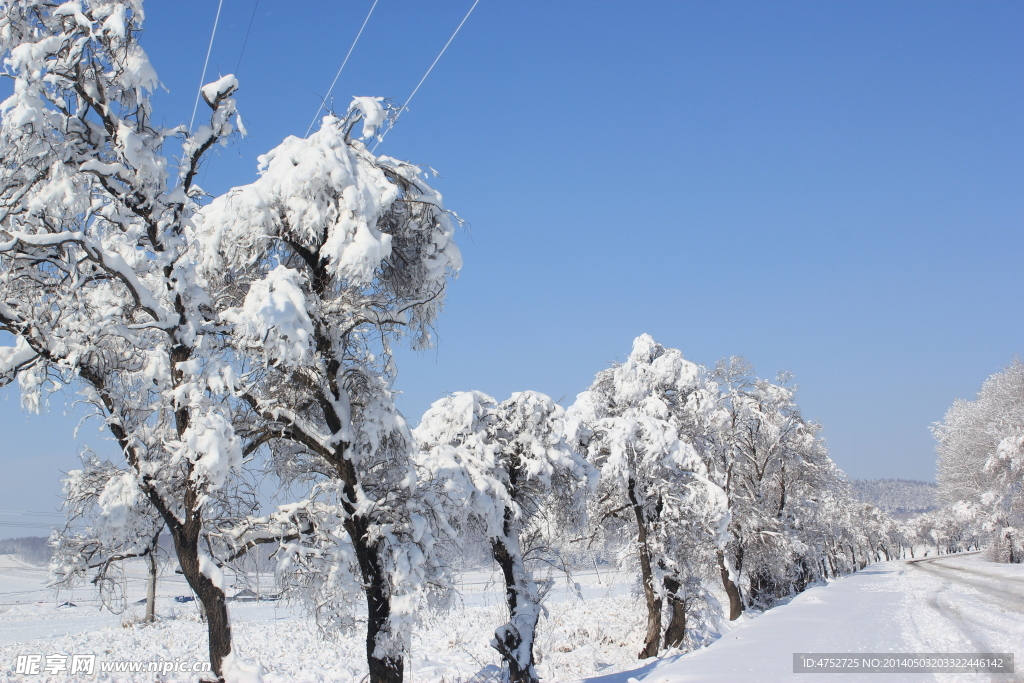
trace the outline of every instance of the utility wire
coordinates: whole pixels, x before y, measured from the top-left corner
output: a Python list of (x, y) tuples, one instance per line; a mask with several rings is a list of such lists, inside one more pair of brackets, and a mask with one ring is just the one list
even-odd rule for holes
[(0, 515), (15, 515), (20, 516), (24, 515), (39, 516), (54, 516), (65, 517), (64, 513), (53, 511), (54, 512), (32, 511), (8, 510), (0, 510)]
[(203, 69), (189, 126), (190, 131), (192, 128), (202, 90), (204, 84), (205, 76), (215, 36), (221, 10), (223, 4), (223, 0), (219, 0), (218, 6), (205, 60)]
[(304, 138), (308, 136), (319, 115), (329, 98), (337, 81), (346, 65), (370, 18), (379, 0), (374, 0), (370, 9), (348, 51), (325, 96), (321, 102), (306, 132)]
[[(235, 75), (237, 78), (244, 54), (247, 43), (258, 7), (259, 0), (256, 0), (247, 30), (236, 66)], [(214, 156), (207, 159), (204, 165), (204, 169), (200, 184), (205, 186), (205, 180), (209, 172)]]
[(456, 36), (479, 2), (479, 0), (474, 0), (473, 4), (428, 69), (398, 112), (388, 128), (383, 132), (371, 151), (371, 154), (383, 140), (386, 135), (396, 125), (401, 114), (407, 109), (409, 104), (418, 91), (420, 87), (429, 75)]
[(260, 0), (256, 0), (251, 18), (245, 36), (238, 61), (235, 71), (236, 77), (240, 71), (240, 67), (250, 33), (258, 6)]

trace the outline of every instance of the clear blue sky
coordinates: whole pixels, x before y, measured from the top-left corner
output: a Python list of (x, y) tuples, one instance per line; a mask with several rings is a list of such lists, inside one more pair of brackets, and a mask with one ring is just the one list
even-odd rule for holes
[[(437, 168), (447, 204), (471, 225), (460, 237), (466, 268), (450, 290), (436, 351), (399, 355), (401, 406), (412, 421), (448, 390), (480, 389), (499, 398), (528, 387), (571, 401), (604, 366), (628, 353), (632, 339), (644, 331), (703, 365), (732, 354), (746, 356), (763, 376), (784, 369), (795, 373), (805, 416), (821, 422), (833, 457), (852, 477), (933, 478), (934, 452), (928, 428), (957, 397), (972, 397), (984, 379), (1024, 351), (1022, 311), (1024, 238), (1024, 4), (1017, 2), (481, 2), (380, 151)], [(225, 0), (207, 80), (235, 71), (248, 25), (253, 24), (239, 70), (239, 104), (251, 136), (214, 159), (202, 184), (214, 193), (254, 179), (256, 158), (289, 134), (303, 135), (371, 2), (280, 1)], [(353, 94), (406, 98), (471, 3), (381, 0), (334, 93), (341, 109)], [(0, 396), (2, 510), (52, 510), (57, 502), (59, 472), (74, 467), (80, 443), (104, 448), (94, 424), (76, 444), (61, 396), (51, 400), (51, 414), (40, 418), (20, 414), (14, 389)], [(169, 92), (156, 97), (157, 120), (171, 126), (189, 120), (216, 7), (215, 1), (161, 0), (146, 4), (148, 27), (142, 41)], [(0, 535), (31, 533), (32, 529), (0, 526)]]

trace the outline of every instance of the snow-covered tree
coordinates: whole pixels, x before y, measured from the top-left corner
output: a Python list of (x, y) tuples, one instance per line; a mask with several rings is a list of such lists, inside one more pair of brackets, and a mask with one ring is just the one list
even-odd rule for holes
[[(193, 237), (199, 246), (201, 272), (218, 292), (215, 308), (240, 369), (232, 387), (246, 406), (245, 428), (271, 449), (274, 469), (286, 483), (313, 482), (314, 494), (297, 510), (283, 509), (278, 517), (247, 520), (228, 535), (237, 548), (296, 535), (296, 547), (320, 548), (305, 557), (332, 552), (340, 568), (333, 581), (351, 568), (350, 587), (361, 586), (367, 604), (367, 652), (371, 681), (401, 681), (411, 613), (433, 569), (428, 511), (417, 511), (413, 437), (393, 402), (391, 386), (396, 370), (391, 357), (392, 344), (405, 340), (417, 349), (429, 346), (447, 282), (461, 268), (461, 256), (453, 240), (455, 222), (416, 166), (370, 153), (352, 131), (360, 121), (363, 139), (371, 136), (384, 117), (379, 98), (356, 98), (345, 117), (326, 116), (319, 130), (305, 139), (291, 137), (260, 159), (260, 179), (214, 200), (196, 216)], [(335, 572), (334, 566), (291, 563), (305, 572)], [(324, 604), (318, 614), (341, 615), (342, 606)], [(282, 524), (289, 515), (302, 523), (286, 532)], [(332, 589), (320, 595), (337, 601), (343, 597)]]
[(444, 511), (446, 521), (455, 531), (481, 533), (491, 547), (493, 559), (501, 567), (510, 621), (496, 629), (492, 645), (501, 654), (513, 683), (537, 683), (533, 647), (542, 597), (528, 564), (529, 548), (524, 542), (528, 536), (550, 536), (549, 524), (561, 531), (579, 526), (585, 511), (586, 497), (597, 474), (582, 457), (572, 451), (562, 435), (564, 411), (546, 395), (529, 391), (516, 393), (500, 404), (481, 392), (458, 392), (433, 403), (414, 432), (420, 449), (419, 462), (439, 488), (430, 492), (437, 507)]
[(995, 541), (993, 551), (996, 560), (1014, 563), (1024, 562), (1024, 427), (1018, 433), (1002, 438), (994, 454), (985, 463), (985, 472), (990, 477), (991, 488), (980, 497), (981, 505), (990, 515), (986, 523), (987, 530), (992, 534)]
[[(664, 647), (676, 647), (683, 641), (689, 598), (685, 591), (693, 586), (690, 569), (702, 548), (721, 546), (728, 517), (722, 488), (709, 480), (705, 466), (688, 434), (713, 407), (714, 399), (704, 386), (700, 367), (684, 359), (678, 350), (664, 348), (647, 335), (638, 336), (626, 361), (598, 373), (588, 390), (580, 394), (568, 413), (567, 435), (601, 473), (591, 515), (599, 533), (617, 528), (633, 530), (647, 612), (647, 624), (641, 658), (654, 656)], [(666, 599), (669, 611), (667, 628), (662, 629), (662, 611)]]
[(146, 609), (146, 621), (155, 620), (155, 591), (158, 566), (157, 553), (159, 542), (165, 523), (137, 484), (134, 474), (127, 468), (100, 459), (87, 449), (82, 455), (82, 468), (70, 471), (64, 481), (64, 505), (68, 520), (64, 528), (54, 531), (49, 541), (53, 549), (49, 569), (55, 587), (71, 587), (86, 579), (99, 587), (104, 604), (113, 610), (123, 609), (125, 595), (118, 602), (107, 598), (120, 587), (110, 571), (129, 558), (146, 558), (149, 570)]
[[(1024, 363), (1016, 358), (1010, 366), (988, 378), (974, 401), (956, 400), (941, 422), (932, 429), (937, 441), (938, 461), (939, 496), (949, 505), (959, 502), (969, 505), (980, 505), (989, 517), (987, 529), (994, 556), (1003, 561), (1024, 562), (1024, 435)], [(945, 517), (956, 516), (948, 510)], [(966, 514), (962, 507), (959, 516)]]
[(716, 411), (699, 444), (711, 477), (725, 492), (730, 514), (727, 544), (718, 559), (722, 581), (730, 601), (730, 619), (738, 618), (744, 606), (766, 608), (780, 597), (802, 589), (809, 582), (821, 577), (821, 547), (808, 544), (822, 541), (820, 527), (828, 522), (824, 516), (838, 511), (837, 499), (845, 502), (850, 497), (818, 434), (820, 427), (803, 419), (795, 400), (795, 388), (789, 385), (789, 375), (781, 375), (777, 383), (755, 378), (747, 361), (737, 357), (719, 363), (713, 376), (718, 386)]
[(957, 399), (946, 413), (943, 421), (934, 427), (933, 432), (937, 442), (939, 496), (946, 502), (975, 499), (990, 489), (990, 477), (986, 472), (986, 464), (1006, 438), (1016, 436), (1024, 430), (1024, 363), (1017, 359), (1004, 370), (994, 374), (985, 381), (974, 401)]
[[(207, 618), (211, 666), (217, 675), (233, 673), (235, 663), (220, 570), (199, 549), (208, 528), (207, 505), (240, 464), (247, 444), (236, 432), (229, 406), (231, 365), (219, 353), (219, 322), (212, 317), (211, 298), (198, 275), (187, 235), (201, 190), (193, 182), (207, 152), (236, 132), (235, 78), (228, 75), (201, 89), (211, 117), (194, 131), (161, 128), (154, 123), (149, 97), (159, 81), (137, 39), (143, 24), (141, 0), (75, 0), (63, 3), (17, 0), (3, 3), (0, 32), (5, 74), (13, 80), (13, 95), (0, 106), (0, 328), (13, 336), (13, 345), (0, 348), (0, 381), (19, 383), (25, 408), (41, 410), (48, 389), (74, 383), (107, 427), (126, 459), (125, 493), (132, 482), (167, 526), (185, 577), (201, 601)], [(177, 138), (181, 142), (176, 160), (167, 157)]]

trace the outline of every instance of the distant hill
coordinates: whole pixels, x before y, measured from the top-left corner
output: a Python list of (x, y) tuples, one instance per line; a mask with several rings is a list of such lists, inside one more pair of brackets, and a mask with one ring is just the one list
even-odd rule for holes
[(933, 510), (939, 507), (937, 497), (937, 484), (930, 482), (896, 479), (876, 479), (872, 480), (852, 480), (851, 484), (854, 495), (863, 502), (872, 504), (898, 518), (903, 518)]
[(22, 537), (24, 538), (6, 539), (0, 540), (0, 554), (10, 554), (27, 563), (39, 565), (47, 565), (51, 556), (51, 550), (47, 543), (47, 537)]

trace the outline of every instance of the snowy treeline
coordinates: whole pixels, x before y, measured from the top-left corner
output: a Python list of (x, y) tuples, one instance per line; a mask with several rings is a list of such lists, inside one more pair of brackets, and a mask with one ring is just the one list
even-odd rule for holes
[[(62, 4), (21, 0), (2, 4), (0, 43), (14, 93), (0, 108), (0, 328), (10, 339), (0, 350), (0, 384), (18, 383), (26, 410), (43, 410), (50, 392), (72, 386), (107, 429), (124, 457), (110, 462), (87, 451), (64, 482), (69, 525), (54, 535), (51, 570), (58, 585), (103, 580), (107, 569), (126, 558), (147, 557), (154, 581), (159, 537), (170, 537), (178, 567), (202, 605), (213, 672), (228, 680), (258, 679), (260, 673), (235, 655), (225, 592), (225, 568), (243, 572), (253, 554), (272, 547), (278, 587), (326, 629), (364, 629), (370, 681), (399, 683), (419, 613), (450, 606), (461, 549), (487, 547), (504, 577), (508, 614), (489, 638), (516, 682), (536, 681), (532, 644), (548, 583), (534, 577), (539, 562), (572, 571), (572, 557), (606, 549), (637, 570), (648, 622), (641, 658), (706, 641), (723, 615), (714, 593), (725, 591), (730, 619), (746, 608), (763, 609), (817, 581), (905, 550), (904, 530), (871, 505), (856, 504), (813, 424), (803, 420), (787, 377), (763, 381), (736, 357), (708, 371), (643, 334), (624, 363), (603, 370), (566, 411), (542, 394), (524, 391), (500, 402), (478, 391), (456, 394), (434, 404), (414, 431), (393, 404), (394, 344), (429, 348), (448, 282), (461, 268), (454, 218), (417, 167), (367, 150), (388, 113), (379, 98), (359, 97), (305, 139), (290, 137), (261, 158), (257, 181), (211, 198), (194, 182), (210, 149), (244, 133), (234, 97), (241, 84), (230, 74), (201, 88), (209, 118), (194, 129), (158, 127), (149, 99), (158, 79), (138, 41), (144, 17), (141, 0), (74, 0)], [(269, 474), (293, 501), (263, 510), (253, 481)]]
[[(905, 532), (875, 507), (856, 503), (843, 476), (828, 456), (817, 425), (804, 420), (795, 401), (795, 390), (784, 373), (773, 382), (757, 378), (743, 358), (729, 358), (710, 371), (685, 360), (678, 350), (664, 348), (646, 335), (637, 338), (627, 361), (600, 373), (569, 410), (571, 438), (602, 473), (592, 507), (592, 534), (633, 539), (649, 614), (646, 655), (665, 648), (685, 643), (681, 623), (696, 620), (687, 635), (697, 645), (712, 622), (718, 606), (706, 591), (712, 578), (719, 580), (729, 600), (728, 617), (735, 620), (744, 608), (768, 608), (781, 598), (803, 590), (811, 582), (853, 570), (881, 556), (896, 556), (908, 548)], [(667, 602), (668, 628), (659, 634), (662, 601)]]
[(983, 513), (977, 505), (966, 503), (961, 501), (950, 505), (944, 505), (932, 511), (914, 516), (906, 521), (905, 526), (915, 548), (925, 555), (954, 553), (980, 549), (986, 537), (983, 528), (985, 522)]
[(872, 480), (854, 480), (850, 482), (854, 496), (860, 501), (871, 504), (888, 513), (901, 518), (932, 511), (938, 507), (938, 488), (936, 483), (913, 480), (893, 479), (876, 479)]
[[(802, 417), (788, 375), (772, 381), (757, 378), (743, 358), (730, 358), (711, 370), (686, 360), (680, 351), (660, 345), (648, 335), (639, 336), (626, 360), (599, 372), (592, 383), (564, 413), (545, 396), (532, 392), (517, 393), (502, 403), (478, 391), (460, 392), (434, 403), (414, 431), (420, 466), (444, 487), (429, 494), (440, 519), (456, 527), (447, 539), (465, 547), (487, 541), (505, 578), (509, 622), (497, 627), (492, 645), (501, 653), (513, 681), (532, 681), (537, 619), (544, 593), (532, 577), (536, 570), (554, 562), (571, 569), (574, 556), (595, 548), (621, 566), (635, 569), (647, 622), (640, 659), (674, 648), (692, 649), (715, 637), (723, 618), (735, 619), (746, 609), (766, 609), (817, 581), (851, 572), (872, 561), (913, 553), (914, 531), (871, 505), (857, 502), (846, 479), (829, 458), (817, 426)], [(729, 607), (723, 609), (715, 595), (725, 594)]]
[(25, 562), (32, 564), (45, 565), (49, 562), (52, 552), (45, 537), (23, 537), (19, 538), (0, 540), (0, 554), (7, 554), (12, 555)]
[(937, 441), (939, 495), (946, 506), (932, 515), (933, 535), (940, 544), (957, 549), (987, 545), (997, 561), (1016, 563), (1024, 562), (1024, 363), (1016, 358), (1008, 367), (988, 378), (973, 401), (957, 400), (946, 413), (944, 420), (932, 429)]

